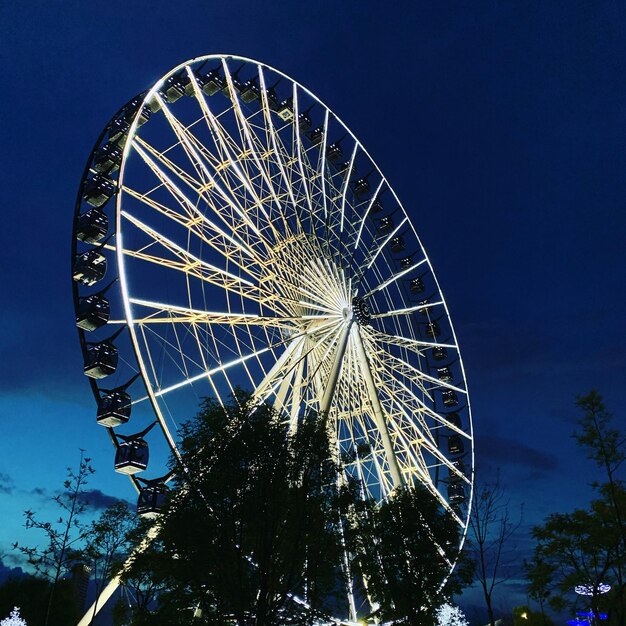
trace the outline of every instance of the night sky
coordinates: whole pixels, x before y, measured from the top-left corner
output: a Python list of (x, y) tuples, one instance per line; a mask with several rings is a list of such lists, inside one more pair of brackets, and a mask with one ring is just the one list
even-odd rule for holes
[[(255, 58), (291, 75), (337, 112), (375, 159), (407, 209), (431, 259), (449, 306), (463, 355), (473, 408), (477, 461), (483, 476), (492, 480), (498, 469), (515, 511), (523, 501), (525, 529), (547, 514), (586, 505), (595, 469), (570, 438), (578, 415), (574, 398), (596, 387), (617, 416), (626, 404), (624, 326), (626, 272), (623, 255), (626, 226), (626, 6), (616, 2), (280, 2), (22, 2), (6, 0), (0, 4), (0, 62), (3, 88), (0, 100), (1, 210), (5, 217), (0, 233), (2, 372), (0, 379), (0, 551), (5, 567), (17, 565), (10, 543), (37, 540), (23, 529), (23, 509), (50, 511), (46, 502), (61, 487), (67, 466), (77, 466), (80, 447), (87, 450), (97, 471), (90, 484), (92, 502), (103, 507), (117, 498), (135, 499), (131, 485), (112, 471), (112, 449), (104, 430), (96, 425), (94, 401), (84, 376), (71, 296), (70, 255), (73, 206), (85, 162), (99, 133), (118, 107), (182, 61), (204, 54), (227, 53)], [(505, 591), (496, 601), (506, 605)]]

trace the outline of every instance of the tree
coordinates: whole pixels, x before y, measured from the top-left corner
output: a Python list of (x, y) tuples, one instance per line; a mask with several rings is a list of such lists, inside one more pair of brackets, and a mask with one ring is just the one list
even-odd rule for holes
[(81, 515), (85, 510), (84, 489), (89, 477), (94, 471), (90, 464), (90, 459), (83, 456), (85, 451), (81, 450), (78, 471), (67, 467), (67, 477), (63, 485), (64, 489), (60, 494), (55, 495), (53, 499), (61, 510), (61, 514), (56, 522), (40, 521), (32, 510), (26, 510), (25, 515), (26, 519), (25, 528), (42, 531), (48, 539), (45, 548), (21, 546), (16, 543), (14, 547), (27, 557), (28, 562), (38, 574), (51, 582), (44, 625), (45, 626), (50, 622), (56, 589), (62, 577), (69, 573), (71, 569), (81, 558), (80, 548), (86, 534), (86, 529), (81, 520)]
[[(96, 599), (111, 578), (116, 574), (126, 558), (130, 553), (136, 540), (136, 530), (138, 526), (138, 519), (134, 511), (130, 510), (127, 503), (123, 501), (119, 501), (106, 509), (99, 518), (93, 521), (85, 533), (86, 544), (83, 553), (85, 561), (89, 564), (96, 588)], [(98, 608), (97, 601), (94, 605), (93, 615), (95, 618)]]
[[(28, 575), (10, 578), (0, 584), (0, 615), (7, 615), (15, 605), (20, 607), (21, 617), (27, 621), (30, 626), (41, 626), (45, 621), (48, 608), (51, 584), (48, 580)], [(49, 618), (49, 623), (55, 626), (75, 626), (78, 618), (75, 590), (71, 580), (59, 580), (55, 592), (55, 601), (50, 611)]]
[[(588, 458), (596, 463), (604, 474), (606, 481), (592, 483), (598, 495), (585, 510), (579, 509), (567, 514), (551, 514), (543, 524), (533, 529), (533, 536), (537, 542), (532, 560), (526, 567), (533, 597), (540, 597), (556, 607), (573, 606), (588, 601), (597, 620), (601, 609), (608, 611), (608, 623), (623, 624), (626, 617), (625, 584), (626, 530), (624, 526), (626, 507), (626, 491), (625, 484), (619, 473), (626, 457), (626, 436), (613, 426), (613, 417), (607, 410), (598, 391), (591, 391), (588, 395), (578, 398), (576, 404), (584, 412), (578, 421), (579, 430), (573, 435), (579, 445), (586, 450)], [(589, 594), (583, 601), (573, 593), (576, 585), (585, 585)], [(601, 593), (600, 584), (610, 584), (612, 588), (608, 593)]]
[(605, 514), (618, 537), (618, 544), (615, 548), (617, 552), (613, 569), (615, 577), (615, 583), (619, 590), (616, 594), (616, 610), (622, 617), (626, 616), (626, 543), (626, 499), (624, 495), (626, 487), (623, 479), (618, 478), (618, 473), (626, 458), (626, 434), (613, 427), (613, 415), (607, 411), (601, 396), (595, 389), (588, 394), (578, 398), (576, 404), (584, 412), (578, 421), (580, 431), (574, 433), (574, 437), (579, 445), (586, 449), (588, 458), (604, 471), (606, 478), (606, 483), (594, 483), (594, 487), (598, 490), (606, 504)]
[(510, 564), (514, 550), (509, 543), (521, 524), (522, 511), (517, 521), (512, 521), (509, 510), (509, 501), (497, 475), (494, 482), (476, 483), (472, 498), (472, 511), (469, 522), (469, 547), (474, 554), (476, 576), (481, 586), (490, 624), (496, 626), (492, 599), (495, 588), (510, 578), (512, 574)]
[[(324, 421), (313, 416), (303, 420), (296, 432), (290, 437), (272, 409), (268, 405), (253, 406), (248, 398), (240, 394), (224, 409), (212, 400), (207, 400), (197, 418), (183, 427), (181, 444), (182, 470), (178, 472), (170, 502), (162, 517), (159, 536), (144, 553), (138, 556), (126, 579), (148, 570), (152, 579), (168, 587), (159, 597), (159, 607), (149, 618), (150, 623), (188, 623), (190, 612), (195, 611), (205, 623), (249, 623), (253, 618), (255, 624), (311, 623), (314, 615), (329, 610), (338, 586), (343, 556), (338, 519), (340, 491), (337, 486), (337, 468), (330, 454), (329, 436)], [(306, 609), (292, 600), (294, 593), (305, 600), (310, 608)], [(146, 612), (135, 617), (135, 624), (146, 620)]]
[(367, 589), (358, 590), (364, 600), (365, 592), (378, 607), (374, 612), (381, 620), (396, 619), (398, 624), (433, 624), (435, 607), (441, 603), (440, 586), (449, 568), (440, 548), (458, 544), (457, 528), (427, 491), (418, 487), (400, 488), (382, 505), (362, 498), (357, 485), (341, 475), (324, 417), (311, 414), (301, 420), (292, 433), (269, 405), (253, 405), (248, 397), (239, 394), (225, 408), (208, 399), (197, 417), (182, 428), (181, 459), (173, 462), (177, 472), (169, 501), (159, 518), (159, 535), (122, 576), (123, 582), (145, 575), (161, 588), (157, 608), (148, 606), (132, 615), (132, 625), (188, 624), (193, 614), (194, 624), (310, 625), (333, 613), (349, 579), (367, 581)]
[[(618, 547), (620, 539), (618, 530), (607, 521), (607, 501), (596, 500), (591, 503), (589, 510), (580, 509), (567, 514), (551, 514), (543, 524), (532, 529), (532, 536), (537, 542), (533, 559), (528, 568), (529, 579), (536, 584), (543, 578), (544, 593), (552, 607), (560, 609), (566, 606), (579, 609), (581, 602), (589, 602), (597, 620), (601, 611), (614, 609), (614, 601), (617, 596), (601, 593), (600, 584), (616, 585), (615, 569), (619, 555)], [(587, 585), (589, 594), (583, 601), (573, 592), (577, 585)], [(623, 623), (621, 615), (614, 615), (616, 625)]]
[[(354, 556), (353, 573), (358, 573), (367, 583), (368, 594), (379, 607), (372, 615), (384, 621), (392, 621), (397, 624), (416, 625), (420, 624), (429, 625), (435, 621), (435, 611), (441, 603), (440, 587), (449, 569), (449, 565), (441, 555), (441, 548), (458, 544), (458, 532), (456, 524), (440, 507), (425, 488), (420, 486), (407, 486), (397, 488), (392, 497), (379, 505), (369, 502), (363, 502), (357, 505), (348, 545)], [(448, 588), (450, 594), (457, 589)]]

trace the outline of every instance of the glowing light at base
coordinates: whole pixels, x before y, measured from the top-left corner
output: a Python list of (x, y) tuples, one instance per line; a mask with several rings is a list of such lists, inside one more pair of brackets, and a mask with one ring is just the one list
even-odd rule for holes
[(606, 583), (601, 583), (596, 586), (589, 584), (584, 584), (575, 586), (574, 590), (577, 594), (587, 596), (592, 596), (596, 593), (602, 594), (606, 593), (611, 589), (611, 585)]

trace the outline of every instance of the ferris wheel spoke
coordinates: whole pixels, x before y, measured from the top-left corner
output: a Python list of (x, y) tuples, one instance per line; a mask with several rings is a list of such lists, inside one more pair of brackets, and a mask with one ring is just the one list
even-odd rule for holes
[[(238, 284), (242, 286), (251, 287), (255, 286), (253, 282), (214, 265), (206, 262), (192, 254), (179, 245), (163, 235), (126, 211), (121, 212), (123, 217), (149, 237), (153, 243), (148, 245), (158, 244), (176, 257), (185, 267), (194, 268), (199, 268), (205, 272), (207, 276), (215, 277), (220, 276), (232, 283)], [(167, 265), (168, 259), (161, 258), (162, 264)], [(124, 250), (130, 254), (131, 250)], [(250, 278), (255, 279), (252, 275)], [(140, 249), (137, 253), (141, 253)]]
[(386, 179), (382, 178), (371, 198), (366, 210), (365, 210), (361, 219), (356, 239), (354, 245), (354, 251), (357, 249), (360, 242), (364, 226), (371, 212), (373, 206), (379, 195), (383, 185)]
[(279, 147), (279, 141), (277, 134), (271, 115), (271, 110), (268, 103), (267, 89), (263, 69), (259, 64), (258, 69), (259, 81), (261, 89), (261, 106), (265, 123), (265, 129), (268, 140), (267, 144), (273, 155), (277, 167), (291, 203), (291, 207), (297, 224), (297, 233), (304, 232), (302, 225), (302, 220), (299, 211), (299, 204), (294, 195), (293, 190), (292, 181), (287, 174), (287, 167), (284, 154)]
[(442, 305), (445, 303), (442, 301), (436, 301), (424, 304), (420, 304), (410, 307), (389, 311), (382, 313), (373, 314), (370, 316), (374, 319), (386, 318), (391, 316), (408, 315), (412, 313), (431, 309), (433, 307)]
[[(233, 213), (228, 216), (231, 220), (236, 216), (247, 229), (255, 234), (259, 242), (265, 244), (265, 238), (256, 224), (250, 219), (248, 208), (236, 201), (238, 194), (228, 179), (221, 175), (222, 186), (209, 170), (207, 163), (211, 163), (208, 157), (200, 155), (201, 145), (193, 146), (199, 141), (189, 133), (182, 123), (174, 116), (164, 101), (160, 100), (166, 118), (188, 156), (200, 170), (205, 181), (199, 190), (203, 193), (208, 190), (216, 191), (221, 200), (229, 206)], [(256, 196), (247, 179), (242, 173), (236, 162), (231, 156), (217, 123), (210, 112), (203, 97), (199, 101), (204, 111), (208, 113), (210, 122), (214, 123), (213, 129), (226, 155), (226, 162), (235, 172), (240, 182), (251, 196)], [(223, 172), (225, 168), (218, 168), (213, 164), (216, 174)], [(238, 231), (236, 223), (230, 223), (231, 227)], [(257, 195), (256, 202), (261, 204)]]
[[(143, 194), (131, 188), (126, 186), (123, 191), (149, 208), (154, 210), (181, 226), (200, 240), (214, 249), (217, 253), (250, 272), (250, 264), (249, 259), (257, 260), (257, 254), (243, 242), (234, 238), (203, 214), (181, 193), (183, 201), (179, 205), (184, 209), (182, 214), (152, 198), (147, 194)], [(238, 252), (240, 257), (246, 257), (247, 261), (237, 257), (234, 252)]]
[(417, 368), (401, 358), (389, 352), (378, 349), (378, 355), (387, 367), (392, 367), (403, 372), (404, 375), (414, 380), (431, 383), (434, 388), (442, 388), (454, 391), (466, 395), (467, 391), (465, 389), (426, 374)]
[[(302, 318), (294, 317), (289, 318), (281, 317), (270, 317), (252, 313), (217, 312), (191, 308), (170, 304), (133, 298), (128, 299), (133, 304), (155, 310), (154, 313), (142, 318), (135, 317), (133, 321), (138, 324), (165, 323), (187, 323), (217, 325), (232, 325), (255, 326), (290, 329), (294, 328), (293, 324), (297, 322)], [(161, 313), (176, 315), (176, 317), (155, 317)]]
[[(245, 141), (259, 173), (265, 184), (279, 213), (282, 225), (285, 229), (287, 234), (292, 233), (290, 224), (285, 218), (281, 200), (280, 200), (272, 182), (270, 175), (263, 163), (264, 159), (261, 158), (259, 151), (266, 152), (265, 146), (261, 145), (247, 118), (243, 113), (238, 97), (232, 97), (233, 107), (238, 127), (245, 139)], [(223, 59), (223, 65), (226, 77), (231, 93), (235, 92), (233, 84), (232, 76), (225, 59)], [(274, 221), (270, 216), (266, 215), (266, 219), (273, 229), (275, 241), (279, 241), (285, 236), (280, 234), (274, 226)], [(194, 77), (192, 77), (195, 90), (199, 91), (199, 87)]]
[[(261, 187), (254, 181), (256, 177), (247, 171), (246, 165), (245, 149), (240, 143), (233, 139), (211, 110), (191, 70), (187, 69), (196, 98), (200, 106), (206, 124), (211, 133), (222, 156), (223, 162), (234, 173), (236, 178), (246, 191), (248, 195), (244, 199), (245, 213), (252, 213), (252, 206), (257, 212), (263, 223), (259, 225), (259, 231), (268, 230), (272, 233), (273, 241), (279, 241), (281, 237), (265, 207), (265, 203), (261, 196)], [(246, 122), (244, 133), (249, 140), (249, 145), (259, 175), (265, 180), (264, 171), (261, 165), (256, 151), (251, 141), (250, 130)], [(235, 93), (231, 74), (224, 58), (222, 62), (227, 81), (231, 94)], [(238, 120), (244, 119), (237, 96), (231, 98), (234, 111)], [(225, 168), (220, 166), (216, 171), (224, 181)], [(252, 204), (247, 198), (253, 199)]]
[[(342, 185), (341, 193), (340, 210), (340, 233), (343, 233), (344, 227), (344, 222), (346, 201), (346, 197), (349, 186), (350, 176), (346, 175)], [(356, 141), (349, 161), (348, 172), (351, 172), (353, 169), (359, 144)]]
[[(312, 353), (329, 338), (336, 334), (340, 322), (336, 320), (331, 320), (324, 323), (314, 325), (305, 332), (294, 337), (288, 347), (279, 358), (280, 365), (276, 364), (265, 377), (255, 390), (254, 395), (260, 397), (264, 395), (263, 400), (267, 401), (274, 390), (273, 388), (267, 393), (268, 387), (278, 386), (280, 380), (276, 384), (275, 379), (279, 376), (289, 377), (295, 369), (300, 367), (306, 360), (308, 356)], [(316, 342), (303, 351), (307, 340)]]
[[(206, 192), (208, 186), (193, 178), (181, 176), (181, 170), (161, 153), (137, 136), (133, 142), (133, 146), (144, 162), (174, 198), (185, 212), (198, 215), (196, 204), (188, 198), (157, 164), (159, 162), (189, 186), (199, 199), (204, 198), (215, 214), (222, 221), (226, 228), (233, 232), (232, 241), (238, 248), (252, 254), (258, 262), (258, 253), (252, 252), (255, 239), (251, 242), (246, 243), (245, 239), (250, 239), (246, 225), (231, 223), (234, 214), (230, 214), (231, 222), (223, 207), (218, 206)], [(217, 184), (215, 187), (223, 199), (234, 213), (241, 212), (236, 206), (232, 199), (227, 196)]]
[[(185, 197), (169, 176), (165, 172), (169, 172), (185, 185), (199, 197), (201, 197), (203, 185), (202, 181), (190, 175), (182, 168), (167, 157), (165, 153), (161, 152), (141, 137), (137, 136), (132, 141), (131, 146), (161, 183), (170, 188), (178, 191), (181, 196)], [(196, 206), (190, 201), (185, 198), (190, 206)]]
[(458, 350), (457, 344), (453, 344), (437, 342), (432, 342), (414, 339), (399, 335), (392, 335), (370, 327), (367, 330), (368, 336), (378, 342), (398, 346), (402, 348), (408, 349), (417, 353), (423, 356), (423, 349), (436, 348), (441, 348)]
[(398, 280), (404, 277), (408, 274), (414, 271), (424, 264), (427, 263), (427, 259), (424, 259), (395, 274), (385, 281), (369, 291), (363, 295), (363, 298), (368, 298), (375, 293), (385, 289)]
[(257, 358), (263, 354), (276, 350), (287, 343), (296, 339), (300, 336), (305, 336), (309, 333), (305, 332), (266, 346), (215, 367), (205, 370), (198, 374), (163, 388), (156, 390), (154, 396), (160, 397), (205, 378), (209, 378), (215, 374), (224, 372), (248, 361)]
[(301, 139), (299, 131), (299, 116), (298, 93), (297, 85), (294, 82), (293, 87), (293, 105), (294, 109), (293, 113), (294, 117), (293, 132), (295, 141), (294, 142), (294, 150), (296, 154), (300, 176), (300, 183), (301, 187), (304, 191), (304, 196), (310, 213), (312, 214), (314, 210), (312, 201), (311, 190), (309, 186), (309, 178), (305, 173), (305, 169), (302, 152), (303, 151)]
[(375, 247), (369, 251), (368, 256), (365, 262), (366, 266), (361, 270), (363, 274), (372, 267), (379, 255), (387, 245), (397, 234), (408, 221), (408, 217), (404, 217), (396, 227), (385, 237), (381, 239), (375, 240)]

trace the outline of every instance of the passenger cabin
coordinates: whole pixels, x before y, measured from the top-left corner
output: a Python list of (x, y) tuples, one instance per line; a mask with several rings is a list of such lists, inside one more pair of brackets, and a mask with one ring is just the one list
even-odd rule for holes
[(259, 98), (260, 94), (259, 89), (256, 84), (253, 80), (248, 80), (242, 87), (240, 94), (240, 98), (244, 103), (248, 104), (255, 100)]
[(371, 205), (370, 209), (370, 213), (375, 214), (376, 214), (382, 211), (384, 207), (382, 202), (379, 198), (375, 198)]
[(423, 280), (418, 277), (410, 280), (410, 289), (411, 293), (416, 294), (422, 293), (425, 288)]
[(448, 355), (447, 350), (443, 347), (438, 346), (433, 348), (432, 349), (431, 354), (434, 360), (439, 361), (444, 360), (446, 359)]
[(390, 247), (393, 253), (397, 253), (402, 251), (405, 247), (405, 243), (403, 237), (398, 236), (392, 238), (390, 242)]
[(451, 482), (447, 488), (448, 495), (448, 499), (451, 504), (459, 504), (464, 502), (466, 498), (464, 486), (462, 482)]
[(96, 250), (93, 249), (76, 256), (73, 271), (73, 280), (87, 286), (91, 286), (98, 282), (105, 276), (107, 267), (106, 258)]
[(326, 150), (326, 158), (328, 162), (333, 163), (339, 160), (343, 156), (343, 151), (340, 144), (336, 143), (331, 143)]
[(413, 265), (413, 259), (410, 255), (409, 257), (405, 257), (403, 258), (399, 261), (400, 267), (403, 270), (407, 269)]
[(78, 327), (86, 331), (93, 331), (103, 326), (108, 322), (110, 315), (110, 305), (108, 300), (103, 294), (93, 294), (79, 299), (78, 304), (76, 318), (76, 323)]
[(366, 178), (362, 178), (355, 181), (353, 189), (355, 195), (358, 199), (362, 199), (370, 190), (370, 184)]
[(112, 121), (108, 129), (108, 138), (109, 142), (121, 147), (124, 145), (130, 128), (130, 123), (121, 117)]
[(95, 207), (78, 216), (77, 221), (76, 233), (77, 239), (86, 243), (93, 244), (97, 242), (105, 236), (108, 230), (108, 218), (106, 214), (99, 209)]
[(127, 423), (130, 419), (132, 404), (130, 395), (123, 388), (118, 388), (104, 393), (98, 400), (97, 419), (97, 423), (104, 426), (114, 428), (120, 425)]
[(104, 205), (116, 193), (116, 185), (114, 181), (105, 175), (100, 174), (96, 174), (86, 182), (83, 195), (85, 201), (92, 206), (98, 208)]
[(451, 412), (445, 415), (444, 414), (445, 419), (451, 424), (457, 428), (461, 429), (461, 419), (458, 413), (456, 412)]
[(452, 465), (456, 472), (453, 469), (449, 468), (449, 477), (459, 479), (457, 472), (465, 476), (466, 471), (465, 464), (463, 460), (459, 458), (452, 460)]
[(217, 69), (208, 72), (203, 78), (203, 83), (202, 90), (207, 96), (211, 96), (220, 91), (224, 88), (225, 84), (225, 80), (220, 75)]
[(84, 365), (84, 373), (89, 377), (97, 379), (103, 378), (114, 373), (117, 367), (119, 355), (116, 347), (107, 341), (103, 342), (87, 345), (87, 352)]
[(178, 73), (169, 77), (165, 82), (160, 91), (161, 95), (166, 102), (170, 104), (174, 103), (186, 94), (186, 78), (180, 73)]
[(430, 321), (426, 326), (426, 334), (429, 338), (433, 339), (441, 334), (441, 331), (439, 325), (436, 321)]
[(464, 445), (463, 440), (461, 436), (456, 434), (448, 436), (448, 453), (456, 455), (460, 455), (464, 453)]
[(274, 87), (270, 87), (265, 91), (268, 108), (273, 111), (276, 111), (279, 105), (278, 97), (276, 91)]
[(148, 444), (143, 438), (139, 437), (133, 437), (120, 441), (115, 456), (115, 471), (128, 475), (132, 475), (143, 471), (147, 468), (149, 459), (149, 449)]
[(393, 227), (393, 220), (391, 216), (385, 216), (379, 220), (378, 227), (380, 232), (384, 234), (390, 232)]
[(280, 103), (276, 109), (277, 114), (283, 121), (288, 122), (294, 119), (293, 107), (293, 98), (287, 98)]
[(323, 127), (317, 127), (309, 133), (309, 137), (313, 145), (318, 145), (322, 142), (324, 132)]
[[(138, 96), (131, 101), (124, 109), (123, 114), (125, 120), (130, 124), (132, 123), (136, 116), (137, 116), (137, 126), (139, 127), (146, 123), (150, 118), (153, 112), (148, 104), (142, 104), (142, 97)], [(141, 107), (138, 116), (137, 114), (138, 110)]]
[(442, 392), (442, 397), (444, 406), (449, 407), (456, 406), (458, 403), (458, 398), (456, 394), (453, 390), (446, 390)]
[(437, 368), (437, 376), (440, 381), (445, 382), (450, 382), (452, 379), (452, 375), (451, 370), (447, 367), (439, 367), (441, 368)]
[(312, 124), (311, 118), (309, 116), (306, 112), (303, 112), (298, 114), (298, 124), (299, 130), (302, 134), (307, 131), (311, 128)]
[(119, 168), (122, 158), (122, 151), (116, 143), (108, 142), (96, 152), (94, 159), (93, 167), (98, 173), (105, 174), (110, 174), (114, 172)]
[(424, 316), (429, 316), (431, 309), (428, 305), (429, 303), (429, 299), (425, 299), (420, 301), (416, 304), (421, 308), (419, 308), (419, 312)]
[(161, 482), (148, 484), (140, 490), (137, 506), (137, 514), (146, 518), (154, 518), (160, 514), (166, 503), (167, 497), (169, 490), (167, 486)]

